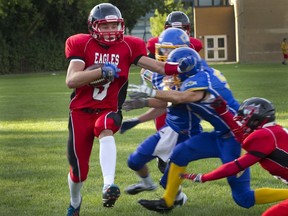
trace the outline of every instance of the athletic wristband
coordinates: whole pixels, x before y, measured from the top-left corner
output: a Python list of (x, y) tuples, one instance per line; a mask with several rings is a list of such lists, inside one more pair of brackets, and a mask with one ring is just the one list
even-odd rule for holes
[(178, 71), (178, 65), (179, 65), (178, 63), (166, 62), (164, 68), (166, 76), (167, 75), (171, 75), (180, 73)]

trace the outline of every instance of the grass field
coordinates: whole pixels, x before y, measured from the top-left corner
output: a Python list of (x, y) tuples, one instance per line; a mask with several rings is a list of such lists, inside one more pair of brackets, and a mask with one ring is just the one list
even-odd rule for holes
[[(66, 210), (69, 204), (69, 193), (67, 184), (68, 164), (66, 157), (67, 124), (69, 97), (71, 92), (65, 85), (65, 72), (50, 73), (19, 75), (6, 75), (0, 76), (0, 195), (0, 215), (11, 216), (17, 215), (22, 216), (57, 216), (66, 215)], [(288, 101), (287, 97), (288, 67), (280, 64), (227, 64), (213, 66), (221, 70), (227, 78), (237, 100), (241, 101), (252, 96), (265, 97), (273, 102), (277, 110), (277, 121), (288, 128)], [(182, 215), (205, 216), (211, 215), (242, 216), (253, 216), (258, 215), (273, 204), (259, 205), (247, 210), (236, 205), (231, 198), (229, 187), (225, 180), (220, 180), (203, 184), (196, 184), (186, 181), (182, 186), (189, 199), (185, 207), (174, 209), (170, 215)], [(119, 215), (132, 216), (157, 215), (157, 213), (149, 212), (137, 204), (137, 200), (142, 198), (151, 199), (157, 199), (161, 197), (164, 189), (160, 188), (155, 192), (149, 192), (131, 196), (123, 193), (113, 209), (102, 208), (101, 192), (102, 186), (102, 177), (99, 165), (98, 152), (99, 148), (98, 141), (95, 140), (89, 176), (82, 190), (83, 200), (81, 211), (81, 216), (104, 215), (114, 216)], [(118, 153), (117, 171), (115, 183), (119, 185), (122, 190), (127, 186), (138, 181), (136, 175), (127, 167), (126, 162), (128, 156), (144, 138), (154, 133), (153, 123), (149, 122), (138, 126), (122, 135), (116, 134), (116, 138)], [(276, 180), (258, 166), (258, 164), (251, 168), (252, 175), (251, 186), (255, 188), (260, 187), (275, 187), (280, 188), (286, 186)], [(195, 172), (206, 172), (220, 165), (219, 159), (207, 159), (194, 162), (189, 165), (188, 170)], [(149, 165), (153, 179), (157, 182), (161, 176), (156, 167), (156, 161), (152, 161)], [(130, 74), (130, 83), (139, 83), (139, 69), (133, 67)], [(145, 111), (144, 109), (124, 113), (124, 119), (133, 117)], [(211, 130), (210, 124), (204, 123), (205, 130)]]

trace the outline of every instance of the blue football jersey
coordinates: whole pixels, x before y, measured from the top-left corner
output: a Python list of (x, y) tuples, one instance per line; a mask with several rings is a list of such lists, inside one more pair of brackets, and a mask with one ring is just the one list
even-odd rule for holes
[[(178, 105), (174, 105), (167, 107), (166, 124), (171, 127), (174, 131), (178, 133), (183, 134), (190, 136), (201, 132), (202, 128), (200, 124), (200, 120), (191, 110), (187, 104), (180, 104)], [(164, 85), (163, 79), (167, 76), (156, 73), (153, 73), (152, 78), (152, 84), (156, 89), (161, 90), (167, 90), (167, 86)]]
[(225, 134), (231, 130), (226, 123), (222, 120), (210, 105), (214, 98), (220, 95), (226, 100), (230, 110), (235, 115), (239, 107), (239, 103), (237, 101), (234, 97), (232, 93), (225, 77), (220, 71), (210, 67), (204, 65), (203, 70), (185, 80), (180, 87), (180, 91), (192, 91), (203, 90), (209, 92), (209, 98), (198, 102), (188, 104), (191, 109), (198, 116), (202, 119), (207, 121), (214, 127), (215, 131), (221, 135)]
[(166, 123), (168, 125), (176, 132), (180, 134), (184, 134), (190, 137), (191, 136), (199, 133), (202, 132), (202, 128), (200, 124), (200, 119), (191, 111), (190, 107), (186, 104), (179, 104), (175, 105), (172, 105), (167, 108)]

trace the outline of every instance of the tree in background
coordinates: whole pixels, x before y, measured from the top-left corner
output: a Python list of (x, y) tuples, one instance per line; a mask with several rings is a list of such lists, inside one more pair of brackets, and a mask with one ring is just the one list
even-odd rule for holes
[[(176, 5), (173, 0), (164, 0), (164, 4), (167, 12), (162, 12), (157, 9), (155, 11), (154, 16), (150, 18), (150, 31), (153, 36), (159, 36), (160, 34), (164, 29), (164, 25), (167, 15), (173, 11), (181, 11), (185, 13), (189, 17), (191, 24), (192, 25), (194, 24), (193, 23), (193, 8), (191, 7), (184, 8), (184, 2), (183, 4), (180, 0)], [(194, 26), (191, 26), (191, 31), (193, 31), (193, 27)], [(193, 32), (189, 32), (191, 33), (192, 36), (193, 34)]]
[[(78, 33), (87, 33), (87, 18), (91, 9), (97, 4), (105, 2), (109, 2), (117, 6), (121, 11), (122, 15), (125, 20), (125, 25), (127, 29), (127, 33), (130, 34), (138, 19), (148, 13), (157, 9), (157, 13), (166, 15), (176, 8), (185, 12), (180, 3), (178, 3), (179, 7), (175, 7), (173, 0), (147, 0), (143, 1), (139, 0), (43, 0), (0, 0), (0, 66), (0, 74), (36, 72), (47, 71), (55, 71), (64, 70), (67, 66), (64, 54), (64, 45), (65, 41), (70, 35)], [(159, 24), (163, 30), (164, 20), (161, 20)], [(153, 22), (153, 24), (157, 22), (156, 18)]]
[(135, 26), (139, 18), (143, 16), (156, 8), (163, 8), (159, 10), (162, 12), (165, 12), (166, 8), (165, 8), (163, 0), (147, 0), (143, 1), (137, 0), (110, 0), (109, 2), (113, 4), (118, 7), (122, 14), (123, 19), (124, 17), (126, 29), (128, 34), (131, 34), (131, 32)]

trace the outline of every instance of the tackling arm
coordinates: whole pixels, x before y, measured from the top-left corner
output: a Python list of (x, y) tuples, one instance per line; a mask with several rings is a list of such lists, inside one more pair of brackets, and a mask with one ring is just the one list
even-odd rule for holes
[(168, 102), (170, 102), (174, 104), (186, 103), (197, 102), (202, 100), (205, 95), (205, 91), (179, 91), (173, 90), (167, 91), (157, 90), (156, 93), (155, 98)]
[(252, 155), (252, 154), (247, 153), (235, 160), (228, 163), (224, 164), (212, 171), (208, 173), (204, 174), (193, 174), (184, 173), (186, 174), (181, 174), (181, 178), (188, 179), (194, 182), (201, 182), (203, 183), (207, 181), (211, 181), (235, 175), (240, 172), (251, 166), (261, 160), (262, 159)]
[(215, 98), (215, 99), (211, 104), (211, 105), (219, 115), (227, 124), (231, 129), (234, 134), (236, 139), (241, 143), (243, 142), (244, 138), (244, 133), (240, 125), (234, 119), (233, 113), (229, 112), (229, 108), (226, 102), (223, 98), (219, 96), (220, 97)]
[(231, 162), (224, 164), (213, 171), (210, 172), (202, 175), (202, 182), (215, 180), (219, 179), (235, 175), (240, 172), (251, 166), (260, 160), (262, 159), (252, 155), (253, 154), (246, 153), (246, 154)]

